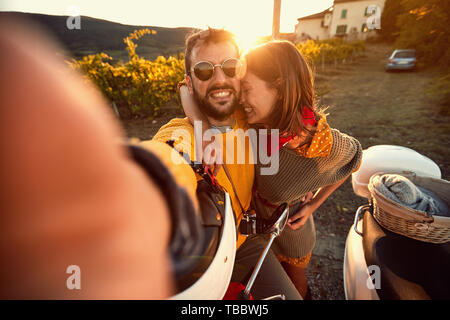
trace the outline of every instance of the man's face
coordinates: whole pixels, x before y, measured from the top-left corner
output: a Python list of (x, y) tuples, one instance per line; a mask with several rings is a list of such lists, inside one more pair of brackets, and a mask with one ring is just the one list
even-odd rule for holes
[[(198, 79), (192, 71), (191, 73), (192, 85), (195, 98), (202, 112), (214, 119), (222, 121), (225, 120), (232, 115), (238, 103), (240, 95), (240, 81), (238, 77), (230, 77), (226, 76), (220, 67), (216, 67), (212, 77), (205, 81)], [(233, 58), (239, 58), (236, 48), (229, 42), (221, 42), (217, 43), (210, 43), (206, 45), (201, 45), (193, 49), (191, 57), (191, 67), (194, 67), (197, 62), (203, 61), (207, 61), (215, 65), (222, 64), (226, 59)]]

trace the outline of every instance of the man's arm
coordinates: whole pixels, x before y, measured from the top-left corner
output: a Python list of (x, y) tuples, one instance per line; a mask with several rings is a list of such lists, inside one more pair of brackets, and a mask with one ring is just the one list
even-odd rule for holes
[[(33, 29), (3, 20), (0, 24), (0, 87), (2, 102), (0, 109), (0, 207), (1, 221), (0, 225), (2, 265), (0, 273), (0, 298), (42, 299), (157, 299), (169, 297), (174, 292), (170, 262), (167, 252), (170, 232), (169, 212), (163, 196), (154, 182), (146, 176), (144, 170), (133, 162), (122, 146), (122, 131), (98, 91), (86, 85), (81, 77), (69, 71), (63, 62), (55, 59), (54, 52), (60, 51)], [(78, 265), (81, 271), (81, 290), (69, 290), (65, 284), (69, 276), (66, 272), (69, 265)]]
[(175, 149), (182, 152), (186, 153), (189, 157), (191, 161), (195, 161), (194, 142), (194, 129), (190, 122), (188, 118), (176, 118), (171, 120), (160, 128), (151, 141), (158, 141), (164, 143), (168, 141), (173, 140)]

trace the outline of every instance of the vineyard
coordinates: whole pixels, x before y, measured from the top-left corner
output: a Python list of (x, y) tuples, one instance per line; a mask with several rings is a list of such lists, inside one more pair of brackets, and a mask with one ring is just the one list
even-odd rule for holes
[(120, 61), (112, 65), (112, 58), (104, 53), (100, 53), (86, 56), (79, 60), (73, 60), (69, 63), (73, 68), (81, 71), (102, 91), (121, 118), (125, 119), (143, 117), (153, 117), (157, 115), (159, 108), (171, 100), (176, 92), (178, 82), (184, 78), (184, 58), (181, 53), (178, 58), (172, 56), (168, 58), (161, 56), (152, 61), (140, 57), (136, 52), (137, 45), (135, 41), (148, 34), (152, 34), (151, 30), (145, 29), (135, 31), (124, 39), (129, 57), (129, 61), (125, 63)]
[(297, 44), (297, 48), (302, 54), (306, 58), (315, 65), (322, 63), (337, 63), (349, 58), (352, 58), (356, 56), (365, 49), (364, 42), (360, 41), (346, 42), (340, 38), (332, 38), (334, 39), (322, 40), (310, 40)]
[[(184, 77), (184, 54), (167, 58), (160, 56), (152, 61), (140, 57), (136, 52), (137, 45), (135, 42), (146, 35), (153, 35), (155, 31), (147, 29), (135, 31), (123, 39), (129, 56), (129, 62), (118, 61), (113, 63), (113, 59), (105, 53), (99, 53), (86, 56), (78, 60), (74, 59), (69, 62), (72, 68), (80, 71), (99, 88), (111, 104), (117, 114), (123, 119), (151, 117), (157, 116), (160, 108), (176, 96), (177, 85)], [(364, 50), (364, 42), (358, 41), (347, 43), (340, 39), (316, 41), (311, 40), (297, 45), (298, 50), (313, 64), (330, 63), (344, 60)]]

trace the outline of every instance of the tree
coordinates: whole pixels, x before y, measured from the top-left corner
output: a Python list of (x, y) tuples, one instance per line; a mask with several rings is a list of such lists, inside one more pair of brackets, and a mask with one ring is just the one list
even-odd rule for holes
[(399, 29), (399, 33), (395, 43), (397, 47), (406, 48), (412, 48), (416, 49), (418, 57), (424, 62), (439, 63), (441, 67), (448, 69), (450, 66), (450, 28), (448, 22), (450, 18), (450, 1), (434, 0), (402, 0), (401, 3), (404, 9), (397, 19), (397, 26)]
[(404, 12), (404, 9), (400, 0), (386, 0), (381, 17), (381, 28), (380, 32), (381, 36), (384, 40), (388, 42), (392, 42), (398, 37), (400, 28), (397, 25), (397, 19), (400, 14)]

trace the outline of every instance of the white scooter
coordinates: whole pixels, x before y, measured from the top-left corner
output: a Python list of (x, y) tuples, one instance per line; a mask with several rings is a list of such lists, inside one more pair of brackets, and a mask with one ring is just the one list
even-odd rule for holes
[[(175, 296), (171, 297), (172, 300), (221, 300), (225, 295), (230, 283), (235, 259), (237, 232), (235, 215), (232, 209), (231, 201), (228, 193), (212, 188), (209, 182), (202, 181), (197, 190), (202, 217), (201, 222), (204, 233), (202, 248), (198, 256), (192, 256), (192, 269), (182, 277), (177, 277), (176, 281), (179, 291)], [(288, 219), (289, 208), (285, 202), (277, 208), (269, 220), (257, 219), (255, 215), (244, 215), (240, 227), (241, 234), (251, 234), (260, 233), (269, 235), (269, 239), (255, 266), (246, 286), (235, 298), (241, 300), (252, 300), (251, 289), (267, 254), (274, 240), (284, 228)], [(269, 297), (263, 300), (285, 300), (285, 295), (281, 294)]]
[[(381, 227), (374, 218), (372, 214), (372, 206), (370, 202), (358, 208), (353, 225), (350, 230), (346, 242), (343, 271), (345, 295), (346, 299), (382, 300), (389, 299), (450, 299), (450, 243), (442, 244), (432, 244), (408, 238), (391, 232)], [(441, 172), (438, 166), (430, 159), (411, 149), (399, 146), (385, 145), (379, 145), (364, 150), (361, 168), (352, 175), (352, 184), (355, 194), (370, 200), (371, 196), (368, 187), (369, 180), (372, 175), (379, 172), (390, 173), (410, 172), (423, 177), (441, 178)]]

